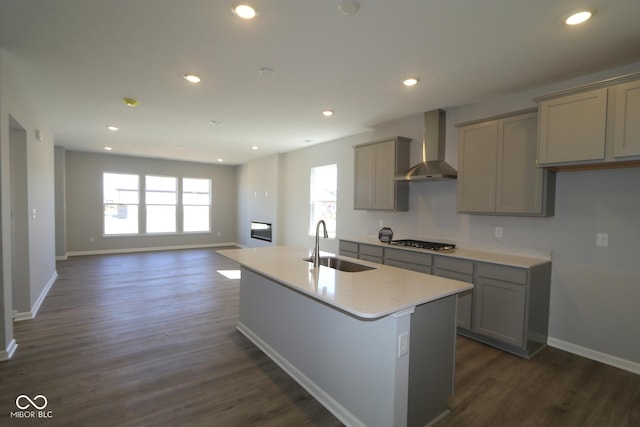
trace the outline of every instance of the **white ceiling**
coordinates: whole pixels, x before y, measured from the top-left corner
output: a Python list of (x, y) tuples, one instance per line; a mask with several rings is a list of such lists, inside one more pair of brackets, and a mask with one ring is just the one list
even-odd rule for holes
[[(41, 115), (55, 135), (56, 144), (75, 150), (102, 151), (105, 144), (114, 147), (113, 153), (217, 163), (219, 157), (227, 164), (238, 164), (260, 157), (367, 131), (376, 124), (435, 108), (449, 108), (629, 63), (640, 61), (640, 0), (360, 0), (360, 11), (351, 17), (339, 13), (337, 0), (254, 0), (261, 14), (252, 21), (242, 21), (230, 11), (233, 0), (0, 0), (0, 45), (27, 87)], [(580, 27), (566, 27), (562, 20), (570, 12), (583, 6), (597, 10), (592, 20)], [(412, 90), (401, 86), (402, 78), (418, 75), (422, 82)], [(199, 85), (188, 84), (181, 76), (186, 73), (196, 73), (203, 79)], [(125, 107), (122, 97), (138, 99), (138, 108)], [(269, 77), (260, 76), (259, 68), (270, 67), (275, 73)], [(336, 110), (332, 119), (321, 116), (322, 109)], [(117, 133), (106, 130), (109, 123), (121, 127)], [(220, 121), (218, 126), (209, 125), (210, 120)]]

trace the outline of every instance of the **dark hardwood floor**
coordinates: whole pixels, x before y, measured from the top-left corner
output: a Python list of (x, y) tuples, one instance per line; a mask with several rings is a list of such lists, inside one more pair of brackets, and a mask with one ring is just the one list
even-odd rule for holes
[[(58, 277), (36, 319), (15, 323), (15, 336), (19, 346), (12, 360), (0, 363), (0, 426), (341, 426), (337, 420), (235, 329), (238, 313), (238, 281), (225, 278), (216, 271), (238, 267), (212, 249), (191, 250), (77, 257), (58, 263)], [(451, 414), (437, 426), (640, 426), (640, 376), (548, 347), (530, 362), (464, 338), (458, 338), (456, 393), (450, 400)], [(17, 396), (45, 396), (49, 402), (43, 413), (51, 418), (15, 418)]]

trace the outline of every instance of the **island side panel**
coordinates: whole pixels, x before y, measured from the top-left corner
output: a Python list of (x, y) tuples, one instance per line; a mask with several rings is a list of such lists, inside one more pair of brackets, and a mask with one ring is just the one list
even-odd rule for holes
[(240, 288), (240, 321), (238, 329), (247, 336), (325, 406), (347, 425), (375, 427), (406, 426), (409, 355), (397, 356), (398, 335), (409, 332), (410, 316), (390, 316), (374, 320), (361, 319), (337, 310), (246, 268), (242, 268), (242, 276)]
[(408, 415), (408, 421), (407, 426), (412, 427), (424, 426), (448, 414), (447, 398), (453, 394), (455, 362), (456, 334), (456, 295), (448, 297), (417, 306), (411, 317), (410, 348), (410, 365)]

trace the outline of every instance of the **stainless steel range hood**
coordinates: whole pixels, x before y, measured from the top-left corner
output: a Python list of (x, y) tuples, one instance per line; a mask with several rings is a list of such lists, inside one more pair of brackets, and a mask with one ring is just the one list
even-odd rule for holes
[(422, 162), (415, 165), (394, 178), (397, 181), (422, 181), (449, 180), (457, 178), (457, 173), (455, 169), (445, 162), (445, 138), (446, 114), (444, 110), (439, 109), (424, 113), (424, 129), (422, 151)]

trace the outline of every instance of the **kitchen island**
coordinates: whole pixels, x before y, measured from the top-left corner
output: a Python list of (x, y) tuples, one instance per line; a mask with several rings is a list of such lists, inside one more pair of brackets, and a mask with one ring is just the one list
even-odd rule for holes
[(238, 330), (253, 342), (347, 426), (425, 426), (447, 414), (446, 399), (452, 394), (455, 361), (456, 297), (458, 293), (472, 288), (472, 284), (358, 260), (350, 260), (372, 268), (366, 271), (346, 272), (323, 266), (315, 267), (302, 259), (309, 256), (311, 250), (294, 247), (269, 247), (265, 248), (224, 250), (218, 252), (241, 264), (240, 307)]

